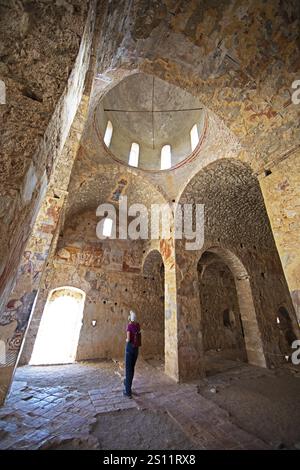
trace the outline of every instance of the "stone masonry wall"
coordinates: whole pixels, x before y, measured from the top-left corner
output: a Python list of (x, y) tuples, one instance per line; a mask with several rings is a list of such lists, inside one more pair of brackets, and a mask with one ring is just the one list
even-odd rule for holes
[[(199, 286), (197, 278), (197, 264), (202, 254), (212, 246), (233, 254), (231, 262), (241, 309), (243, 305), (244, 318), (242, 317), (249, 363), (262, 364), (264, 354), (267, 365), (279, 365), (284, 361), (279, 345), (279, 330), (275, 320), (280, 306), (284, 306), (290, 314), (295, 334), (299, 336), (295, 315), (264, 205), (258, 182), (248, 169), (236, 163), (222, 161), (201, 172), (190, 182), (180, 199), (180, 203), (197, 202), (205, 206), (204, 228), (204, 246), (198, 251), (186, 251), (184, 242), (177, 241), (176, 246), (178, 301), (180, 305), (179, 347), (182, 351), (181, 358), (181, 365), (187, 375), (197, 368), (203, 348), (203, 333), (199, 328), (202, 314), (199, 296)], [(250, 316), (251, 305), (255, 306), (253, 312)], [(263, 353), (258, 353), (263, 344)], [(197, 365), (191, 368), (193, 362)]]
[[(221, 350), (222, 357), (245, 359), (245, 346), (242, 332), (238, 300), (233, 276), (228, 267), (224, 263), (214, 262), (204, 267), (204, 274), (199, 273), (199, 287), (202, 317), (201, 323), (201, 327), (203, 331), (203, 346), (204, 352), (211, 350)], [(225, 325), (223, 315), (227, 310), (229, 323)]]

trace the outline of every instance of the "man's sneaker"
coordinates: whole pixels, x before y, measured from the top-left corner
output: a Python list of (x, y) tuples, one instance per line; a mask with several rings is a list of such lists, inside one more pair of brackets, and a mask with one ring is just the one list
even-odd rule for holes
[(123, 395), (128, 398), (132, 399), (132, 395), (130, 394), (131, 395), (127, 394), (124, 390), (123, 393)]

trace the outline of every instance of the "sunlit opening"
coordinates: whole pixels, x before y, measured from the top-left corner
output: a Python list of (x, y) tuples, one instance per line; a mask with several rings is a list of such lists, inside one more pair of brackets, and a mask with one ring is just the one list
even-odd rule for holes
[(130, 152), (129, 157), (129, 165), (134, 167), (138, 167), (139, 155), (139, 145), (136, 143), (132, 143)]
[(169, 169), (171, 166), (171, 147), (170, 145), (166, 145), (162, 147), (161, 154), (161, 170)]
[(107, 147), (109, 147), (111, 142), (113, 130), (113, 127), (111, 121), (108, 121), (104, 136), (104, 142)]
[(0, 363), (1, 365), (5, 365), (6, 363), (6, 345), (4, 341), (2, 340), (0, 340)]
[(190, 132), (191, 144), (192, 152), (196, 148), (199, 142), (199, 137), (197, 125), (196, 123), (192, 128)]
[(67, 363), (71, 363), (75, 361), (82, 321), (85, 296), (84, 292), (78, 289), (69, 287), (54, 290), (50, 294), (43, 313), (30, 362), (31, 365), (62, 364)]
[(103, 236), (108, 237), (110, 237), (112, 232), (113, 222), (113, 220), (109, 218), (105, 218), (103, 225)]
[(276, 320), (278, 325), (279, 323), (280, 325), (280, 320), (278, 316)]

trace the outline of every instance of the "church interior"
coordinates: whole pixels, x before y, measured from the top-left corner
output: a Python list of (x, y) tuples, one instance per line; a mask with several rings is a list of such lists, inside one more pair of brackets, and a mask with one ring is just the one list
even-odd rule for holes
[[(295, 0), (0, 0), (0, 443), (0, 449), (154, 449), (217, 450), (300, 449), (300, 3)], [(143, 334), (133, 382), (133, 400), (123, 396), (124, 352), (129, 311), (135, 311)], [(133, 422), (138, 436), (133, 442), (127, 432)]]

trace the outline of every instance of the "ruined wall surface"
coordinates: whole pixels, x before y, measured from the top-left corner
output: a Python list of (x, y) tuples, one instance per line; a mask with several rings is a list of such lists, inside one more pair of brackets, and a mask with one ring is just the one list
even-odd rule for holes
[(300, 197), (299, 193), (300, 183), (300, 151), (272, 168), (272, 173), (267, 176), (261, 177), (260, 184), (267, 208), (274, 236), (293, 302), (299, 324), (300, 324), (300, 255), (299, 251), (300, 231)]
[(86, 2), (74, 1), (58, 3), (30, 2), (6, 2), (1, 4), (0, 25), (1, 48), (0, 75), (6, 86), (6, 104), (0, 106), (1, 131), (0, 222), (1, 250), (0, 255), (0, 290), (1, 298), (0, 309), (4, 304), (11, 289), (14, 276), (31, 229), (43, 199), (52, 168), (62, 150), (82, 95), (87, 70), (89, 65), (90, 51), (95, 14), (95, 2)]
[[(72, 286), (82, 289), (86, 294), (82, 329), (80, 335), (76, 360), (118, 357), (123, 357), (127, 322), (130, 308), (136, 312), (143, 331), (141, 353), (144, 357), (159, 356), (164, 357), (164, 293), (163, 274), (160, 269), (152, 270), (147, 273), (143, 273), (141, 264), (143, 253), (143, 246), (142, 242), (112, 241), (101, 241), (96, 238), (96, 225), (98, 220), (93, 212), (82, 214), (73, 220), (72, 227), (64, 229), (64, 235), (59, 242), (56, 255), (47, 270), (27, 336), (22, 356), (21, 363), (28, 363), (30, 358), (39, 323), (48, 294), (51, 289), (64, 286)], [(92, 320), (96, 320), (96, 326), (92, 327)]]
[[(300, 15), (299, 2), (295, 0), (265, 2), (261, 0), (226, 0), (222, 1), (208, 0), (201, 2), (173, 2), (168, 0), (148, 2), (143, 0), (134, 2), (112, 2), (103, 29), (103, 37), (106, 47), (99, 51), (99, 73), (113, 77), (113, 70), (122, 69), (132, 70), (138, 67), (143, 71), (157, 76), (192, 93), (206, 106), (220, 117), (224, 122), (239, 138), (244, 146), (239, 157), (247, 160), (254, 170), (262, 168), (296, 146), (299, 141), (299, 107), (293, 105), (291, 99), (293, 81), (299, 78), (299, 25)], [(122, 25), (120, 35), (120, 21)]]
[(84, 96), (72, 125), (70, 133), (61, 155), (56, 164), (51, 176), (47, 191), (40, 208), (29, 239), (26, 244), (20, 267), (17, 273), (14, 287), (11, 292), (0, 316), (0, 338), (5, 342), (6, 356), (5, 364), (1, 364), (0, 401), (5, 396), (1, 393), (9, 388), (9, 383), (14, 370), (14, 362), (18, 359), (32, 309), (36, 299), (36, 295), (42, 281), (45, 267), (48, 260), (54, 253), (60, 228), (63, 223), (64, 204), (72, 166), (75, 159), (80, 138), (84, 125), (88, 101), (88, 97)]
[[(203, 334), (198, 328), (201, 321), (201, 312), (199, 296), (199, 286), (197, 276), (197, 265), (202, 253), (213, 246), (220, 247), (234, 254), (246, 269), (237, 265), (234, 274), (237, 290), (240, 294), (239, 302), (246, 305), (245, 311), (249, 310), (249, 292), (251, 292), (255, 310), (255, 317), (243, 318), (246, 340), (248, 359), (258, 364), (260, 360), (258, 353), (260, 346), (258, 342), (260, 335), (267, 364), (278, 364), (283, 361), (278, 342), (279, 333), (276, 321), (277, 312), (280, 306), (285, 306), (291, 316), (296, 334), (299, 336), (295, 315), (264, 205), (257, 180), (246, 167), (235, 162), (224, 161), (212, 165), (195, 177), (190, 183), (181, 197), (180, 202), (194, 202), (205, 204), (204, 245), (201, 250), (186, 251), (184, 241), (177, 241), (176, 248), (178, 299), (180, 307), (178, 332), (183, 366), (188, 373), (193, 362), (200, 367)], [(246, 287), (245, 282), (249, 282), (250, 290)], [(258, 330), (254, 333), (256, 326)]]
[[(179, 183), (192, 177), (193, 170), (218, 158), (234, 157), (245, 162), (259, 175), (283, 159), (290, 160), (299, 149), (300, 133), (300, 107), (292, 102), (292, 83), (299, 78), (299, 23), (300, 15), (299, 2), (295, 0), (266, 2), (261, 0), (220, 1), (208, 0), (204, 2), (137, 1), (133, 3), (129, 1), (112, 2), (103, 25), (102, 36), (105, 48), (99, 49), (98, 66), (98, 79), (94, 89), (94, 108), (99, 98), (130, 73), (141, 72), (152, 74), (193, 94), (206, 108), (209, 123), (206, 140), (203, 145), (198, 159), (191, 164), (170, 173), (165, 180), (160, 174), (148, 178), (165, 189), (164, 193), (175, 199)], [(88, 152), (94, 159), (100, 149), (88, 142)], [(272, 207), (272, 198), (266, 198), (268, 213), (274, 212), (274, 221), (278, 218)], [(297, 304), (300, 300), (297, 292), (292, 294)], [(284, 258), (280, 260), (285, 267), (286, 263)], [(215, 140), (216, 148), (211, 145)]]
[[(126, 0), (109, 2), (106, 17), (105, 0), (100, 15), (104, 20), (89, 118), (92, 126), (94, 109), (104, 93), (133, 71), (149, 73), (189, 91), (203, 103), (209, 116), (209, 137), (191, 171), (183, 172), (182, 184), (194, 176), (192, 170), (209, 163), (217, 158), (233, 158), (244, 161), (258, 174), (295, 152), (299, 143), (300, 108), (291, 102), (291, 84), (299, 75), (299, 2), (295, 0), (267, 2), (260, 0), (221, 1), (207, 0), (203, 2)], [(0, 293), (4, 304), (11, 289), (13, 277), (49, 180), (52, 167), (60, 154), (78, 104), (88, 66), (94, 16), (92, 9), (87, 20), (86, 2), (46, 2), (18, 2), (1, 4), (1, 29), (6, 37), (4, 45), (9, 54), (1, 53), (0, 74), (8, 84), (8, 102), (0, 111), (8, 124), (3, 129), (5, 156), (3, 160), (3, 193), (0, 198), (1, 238), (4, 255), (0, 259)], [(205, 203), (208, 211), (206, 220), (205, 249), (214, 244), (227, 249), (241, 259), (249, 276), (259, 328), (268, 363), (276, 363), (277, 352), (275, 313), (282, 304), (293, 316), (293, 310), (263, 204), (253, 180), (251, 184), (239, 172), (221, 167), (207, 167), (203, 178), (191, 180), (186, 202), (194, 201)], [(201, 369), (202, 333), (198, 330), (200, 307), (196, 265), (203, 251), (187, 252), (178, 244), (175, 264), (175, 243), (169, 239), (158, 245), (166, 264), (166, 341), (170, 376), (179, 377), (178, 370)], [(128, 194), (132, 202), (162, 202), (178, 194), (178, 173), (153, 178), (152, 184), (136, 170), (120, 168), (115, 164), (100, 167), (100, 158), (94, 158), (98, 141), (87, 140), (85, 147), (80, 149), (72, 177), (67, 215), (69, 219), (106, 201), (117, 203), (121, 194)], [(74, 237), (69, 250), (62, 243), (55, 259), (57, 271), (80, 284), (86, 283), (86, 272), (77, 277), (91, 258), (92, 270), (105, 268), (105, 282), (113, 282), (114, 271), (136, 279), (139, 275), (130, 246), (125, 249), (114, 243), (111, 250), (96, 251), (94, 244)], [(254, 341), (247, 350), (254, 354), (258, 344)], [(272, 194), (266, 201), (269, 212), (274, 198)], [(236, 276), (236, 285), (246, 284)], [(29, 87), (27, 75), (36, 86)], [(238, 289), (247, 298), (247, 289)], [(250, 320), (247, 329), (254, 328)], [(83, 34), (84, 21), (88, 26)], [(274, 210), (273, 221), (278, 216)]]
[[(199, 287), (202, 318), (201, 325), (199, 325), (203, 332), (203, 346), (204, 352), (211, 350), (220, 350), (221, 357), (237, 358), (242, 360), (246, 358), (245, 351), (245, 346), (242, 331), (238, 301), (234, 278), (228, 267), (223, 263), (217, 262), (213, 262), (203, 267), (203, 271), (198, 273), (199, 279)], [(224, 319), (224, 314), (227, 310), (227, 314)]]

